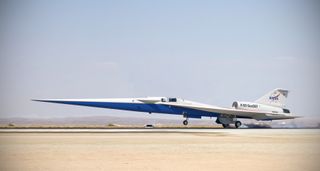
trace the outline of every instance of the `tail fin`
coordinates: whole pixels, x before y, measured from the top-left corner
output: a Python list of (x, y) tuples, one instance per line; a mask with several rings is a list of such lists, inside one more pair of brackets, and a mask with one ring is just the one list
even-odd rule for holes
[(285, 106), (285, 102), (288, 96), (289, 91), (284, 89), (283, 89), (278, 88), (271, 91), (254, 102), (268, 105), (279, 107), (283, 107), (282, 108)]

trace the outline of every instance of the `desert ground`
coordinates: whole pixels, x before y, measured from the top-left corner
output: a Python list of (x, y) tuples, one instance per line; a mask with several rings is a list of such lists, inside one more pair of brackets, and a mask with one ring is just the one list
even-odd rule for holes
[(173, 129), (169, 130), (136, 130), (80, 131), (69, 132), (64, 130), (50, 132), (46, 131), (34, 132), (13, 131), (9, 132), (0, 131), (0, 170), (104, 170), (234, 170), (300, 170), (319, 170), (320, 166), (320, 129), (314, 129), (209, 129), (199, 130), (193, 129), (177, 130)]

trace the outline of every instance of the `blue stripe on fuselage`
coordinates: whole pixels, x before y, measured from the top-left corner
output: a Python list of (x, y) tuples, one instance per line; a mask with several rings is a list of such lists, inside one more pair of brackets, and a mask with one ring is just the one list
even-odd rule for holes
[(71, 101), (60, 101), (40, 100), (43, 102), (47, 102), (63, 104), (76, 105), (93, 107), (106, 108), (112, 109), (125, 110), (143, 112), (160, 113), (173, 114), (180, 115), (184, 114), (189, 117), (192, 118), (201, 118), (201, 116), (217, 117), (219, 114), (187, 108), (168, 105), (162, 104), (156, 104), (136, 103), (106, 102), (93, 102)]

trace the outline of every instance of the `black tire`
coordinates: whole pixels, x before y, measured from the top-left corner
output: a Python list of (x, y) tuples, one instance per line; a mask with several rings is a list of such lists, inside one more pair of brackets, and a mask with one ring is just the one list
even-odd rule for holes
[(228, 128), (229, 126), (229, 124), (222, 124), (223, 128)]
[(188, 125), (188, 121), (186, 120), (184, 120), (183, 123), (183, 125)]
[(238, 128), (243, 124), (239, 121), (236, 121), (235, 123), (235, 127)]

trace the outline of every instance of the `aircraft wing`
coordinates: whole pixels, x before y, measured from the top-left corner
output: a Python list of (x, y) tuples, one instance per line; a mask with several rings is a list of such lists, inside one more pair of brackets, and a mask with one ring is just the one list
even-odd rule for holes
[(293, 116), (292, 114), (276, 113), (275, 113), (264, 111), (242, 110), (240, 109), (228, 108), (213, 106), (209, 105), (197, 104), (181, 104), (177, 103), (175, 104), (171, 104), (172, 106), (183, 107), (198, 110), (206, 112), (218, 113), (222, 115), (226, 115), (235, 116), (239, 118), (250, 118), (258, 120), (268, 120), (287, 119), (293, 119), (299, 117), (297, 116)]

